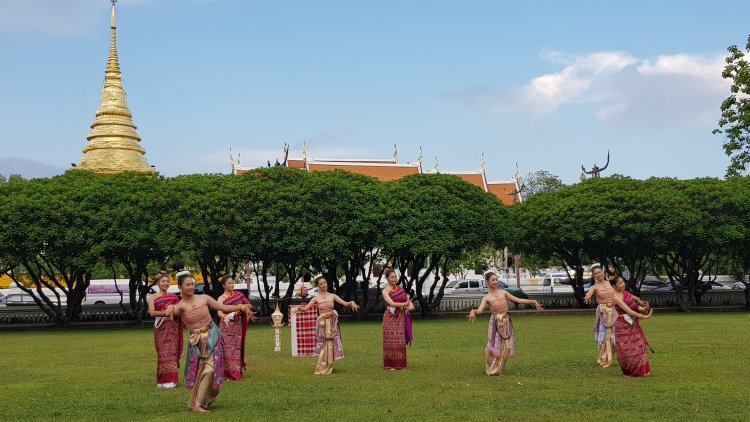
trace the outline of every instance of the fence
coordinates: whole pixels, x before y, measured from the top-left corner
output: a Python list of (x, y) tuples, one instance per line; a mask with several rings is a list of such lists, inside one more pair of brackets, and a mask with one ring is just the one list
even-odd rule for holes
[[(0, 325), (25, 324), (49, 324), (53, 321), (35, 305), (25, 307), (0, 307)], [(132, 319), (130, 315), (118, 305), (90, 305), (84, 306), (79, 320), (83, 322), (94, 322), (127, 321)], [(744, 290), (717, 290), (708, 292), (702, 296), (702, 306), (709, 307), (739, 307), (745, 305)], [(530, 299), (539, 301), (541, 305), (547, 309), (579, 308), (578, 302), (572, 293), (538, 294), (527, 294)], [(451, 312), (466, 311), (478, 307), (481, 301), (481, 297), (464, 297), (451, 296), (443, 298), (437, 311)], [(653, 308), (669, 308), (677, 306), (677, 294), (673, 292), (642, 292), (642, 299), (650, 302)], [(385, 305), (381, 300), (378, 306), (373, 312), (383, 312)], [(351, 314), (350, 310), (341, 308), (340, 313), (344, 315)], [(260, 303), (254, 303), (255, 308), (260, 309)], [(514, 305), (517, 310), (524, 306)], [(296, 300), (291, 303), (300, 302)]]

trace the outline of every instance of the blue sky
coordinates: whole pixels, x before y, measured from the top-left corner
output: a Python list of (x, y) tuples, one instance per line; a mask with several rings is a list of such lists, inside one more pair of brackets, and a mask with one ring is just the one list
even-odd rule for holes
[[(578, 180), (581, 165), (603, 164), (608, 150), (613, 154), (609, 171), (641, 178), (652, 176), (690, 177), (723, 176), (729, 158), (723, 154), (721, 136), (711, 134), (730, 84), (719, 77), (729, 44), (744, 45), (749, 32), (750, 1), (448, 1), (120, 0), (118, 4), (118, 52), (129, 104), (150, 163), (166, 175), (229, 171), (228, 149), (241, 153), (243, 165), (259, 165), (280, 156), (284, 142), (291, 144), (291, 155), (299, 155), (304, 141), (310, 157), (390, 157), (396, 143), (401, 161), (415, 161), (421, 144), (428, 170), (438, 157), (442, 171), (479, 169), (483, 152), (487, 158), (489, 179), (511, 178), (517, 161), (522, 173), (545, 168), (570, 183)], [(99, 100), (108, 48), (109, 2), (105, 0), (0, 0), (0, 174), (19, 168), (29, 175), (55, 173), (79, 161)]]

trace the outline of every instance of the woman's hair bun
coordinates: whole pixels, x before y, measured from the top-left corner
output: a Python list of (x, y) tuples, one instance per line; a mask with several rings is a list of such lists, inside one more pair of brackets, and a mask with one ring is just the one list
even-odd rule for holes
[(174, 271), (178, 272), (183, 270), (184, 268), (184, 263), (181, 261), (176, 261), (175, 263), (174, 261), (173, 267)]

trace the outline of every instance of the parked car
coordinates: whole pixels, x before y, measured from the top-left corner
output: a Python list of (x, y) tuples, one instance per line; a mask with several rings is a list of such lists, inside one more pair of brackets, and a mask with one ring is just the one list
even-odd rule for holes
[[(488, 293), (488, 289), (486, 281), (482, 279), (458, 279), (452, 281), (447, 284), (444, 291), (444, 295), (480, 295)], [(513, 290), (521, 290), (517, 288), (511, 288), (505, 281), (498, 280), (499, 286), (503, 289), (512, 291)]]
[(736, 281), (731, 287), (733, 289), (740, 290), (744, 290), (746, 287), (744, 283), (740, 281)]
[(641, 291), (666, 290), (671, 290), (672, 288), (671, 283), (662, 280), (657, 278), (646, 278), (641, 284)]
[(20, 306), (36, 306), (36, 303), (30, 294), (24, 292), (20, 293), (12, 293), (5, 296), (4, 301), (5, 306), (9, 307)]
[[(461, 279), (450, 281), (446, 286), (444, 291), (444, 295), (481, 295), (487, 292), (488, 290), (485, 280), (471, 279), (473, 280)], [(503, 288), (507, 287), (507, 284), (500, 282), (503, 286)]]
[[(668, 282), (662, 282), (659, 284), (654, 283), (651, 285), (646, 285), (644, 280), (644, 283), (641, 288), (642, 291), (646, 290), (649, 291), (665, 291), (672, 290), (672, 283)], [(714, 290), (729, 290), (734, 287), (722, 284), (715, 281), (710, 281), (712, 282), (708, 282), (709, 286), (708, 288)], [(675, 287), (679, 288), (680, 284), (680, 280), (674, 280)]]

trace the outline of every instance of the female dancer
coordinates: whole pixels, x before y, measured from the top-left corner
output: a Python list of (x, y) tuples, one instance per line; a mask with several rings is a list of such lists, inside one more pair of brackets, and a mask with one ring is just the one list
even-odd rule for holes
[(167, 314), (170, 318), (180, 316), (190, 332), (189, 343), (189, 348), (186, 358), (186, 388), (192, 390), (188, 405), (194, 412), (206, 412), (215, 400), (224, 379), (224, 347), (223, 338), (219, 329), (213, 322), (209, 312), (210, 308), (226, 313), (235, 312), (250, 313), (249, 307), (245, 304), (233, 305), (222, 304), (207, 295), (195, 295), (195, 281), (186, 270), (177, 273), (178, 284), (182, 293), (182, 300), (177, 304), (167, 307)]
[(614, 302), (623, 312), (619, 314), (614, 328), (617, 340), (616, 353), (619, 365), (625, 377), (645, 377), (650, 375), (650, 366), (647, 355), (646, 347), (649, 346), (639, 322), (640, 319), (652, 319), (653, 310), (649, 309), (646, 315), (642, 314), (646, 309), (639, 306), (633, 295), (626, 291), (626, 283), (623, 277), (619, 276), (613, 281), (615, 292)]
[(613, 329), (618, 316), (617, 311), (614, 307), (614, 290), (609, 282), (605, 279), (604, 272), (601, 266), (596, 266), (593, 270), (593, 274), (596, 284), (591, 287), (585, 296), (584, 301), (587, 305), (590, 303), (593, 296), (597, 299), (597, 307), (594, 328), (595, 339), (599, 345), (597, 361), (600, 366), (604, 368), (611, 366), (613, 351), (616, 345), (616, 336)]
[(182, 352), (183, 333), (182, 324), (179, 318), (175, 320), (168, 320), (166, 310), (169, 305), (177, 304), (180, 300), (178, 296), (167, 292), (170, 285), (170, 278), (163, 270), (155, 281), (159, 291), (148, 300), (149, 316), (155, 317), (154, 328), (154, 339), (157, 355), (157, 388), (175, 388), (179, 380), (178, 372), (179, 362)]
[(415, 308), (406, 291), (398, 285), (398, 274), (392, 269), (388, 269), (385, 274), (388, 284), (382, 291), (383, 298), (388, 306), (383, 314), (383, 342), (384, 368), (395, 370), (401, 370), (406, 369), (407, 358), (406, 347), (412, 342), (412, 323), (410, 314)]
[(318, 306), (319, 314), (317, 321), (315, 335), (316, 335), (315, 352), (319, 357), (315, 369), (314, 374), (319, 375), (328, 375), (332, 372), (334, 361), (339, 360), (344, 358), (343, 349), (340, 334), (340, 329), (338, 321), (338, 314), (334, 309), (334, 303), (351, 308), (354, 312), (358, 311), (359, 307), (355, 302), (351, 301), (347, 302), (343, 300), (336, 294), (328, 293), (327, 286), (327, 281), (321, 274), (314, 279), (317, 284), (319, 294), (303, 307), (298, 308), (297, 312), (307, 312), (314, 304)]
[(488, 341), (485, 349), (486, 365), (486, 375), (500, 375), (508, 359), (514, 357), (515, 336), (511, 320), (508, 311), (508, 300), (515, 303), (522, 304), (534, 305), (538, 312), (544, 310), (538, 301), (518, 298), (498, 287), (499, 283), (497, 274), (489, 272), (484, 275), (488, 285), (489, 292), (483, 297), (479, 307), (471, 310), (468, 317), (470, 322), (474, 322), (477, 316), (483, 312), (486, 306), (490, 307), (492, 315), (489, 322)]
[[(224, 340), (224, 357), (225, 361), (224, 376), (226, 379), (237, 380), (242, 380), (243, 376), (243, 371), (246, 367), (245, 356), (245, 343), (248, 324), (249, 320), (256, 320), (253, 311), (247, 314), (241, 313), (226, 313), (218, 311), (218, 315), (221, 320), (220, 327)], [(227, 305), (232, 305), (245, 304), (252, 311), (252, 305), (243, 293), (234, 291), (234, 280), (232, 276), (227, 274), (222, 274), (220, 280), (225, 292), (218, 298), (218, 302)]]

